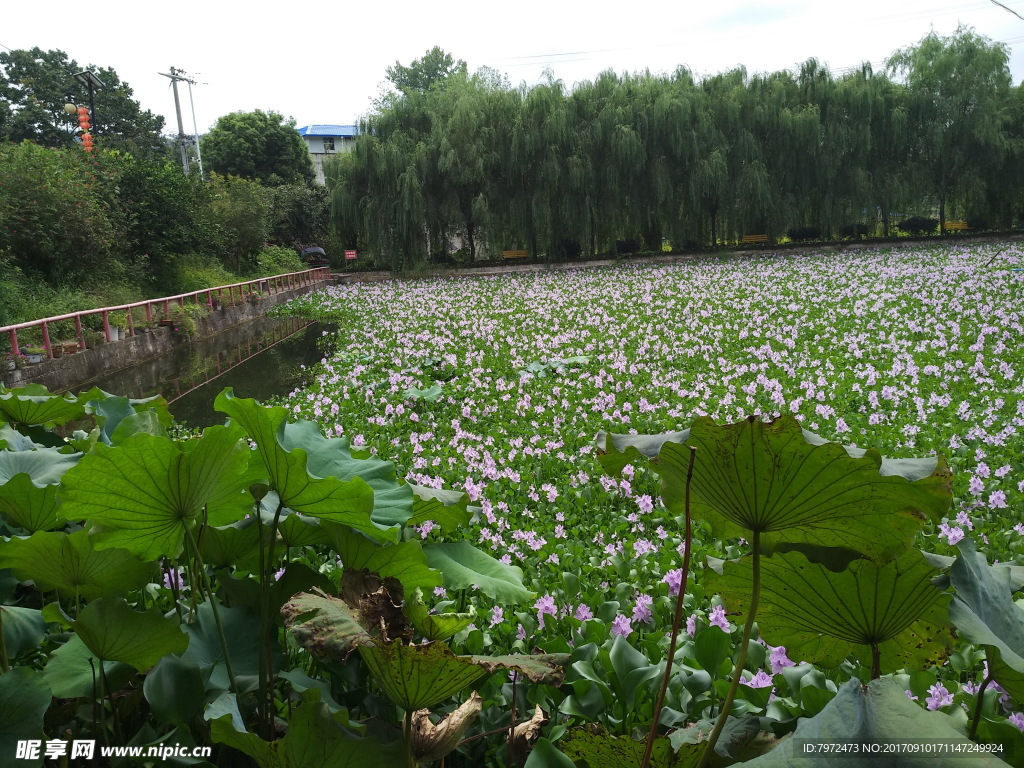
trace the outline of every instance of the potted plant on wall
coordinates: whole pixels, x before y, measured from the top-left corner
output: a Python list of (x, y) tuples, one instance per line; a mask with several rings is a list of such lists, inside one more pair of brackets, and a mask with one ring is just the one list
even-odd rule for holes
[(41, 363), (46, 355), (45, 347), (30, 345), (20, 348), (28, 364), (37, 364)]

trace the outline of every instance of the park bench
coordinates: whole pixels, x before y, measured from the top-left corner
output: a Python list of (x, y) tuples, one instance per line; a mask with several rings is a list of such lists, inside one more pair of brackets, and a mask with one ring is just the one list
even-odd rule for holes
[(741, 242), (744, 244), (765, 244), (769, 242), (769, 238), (767, 234), (755, 234), (753, 235), (746, 235), (742, 237)]
[(524, 258), (528, 257), (528, 250), (506, 250), (502, 252), (502, 258), (507, 259)]
[(944, 229), (947, 231), (964, 231), (969, 229), (968, 223), (965, 221), (951, 221), (944, 224)]

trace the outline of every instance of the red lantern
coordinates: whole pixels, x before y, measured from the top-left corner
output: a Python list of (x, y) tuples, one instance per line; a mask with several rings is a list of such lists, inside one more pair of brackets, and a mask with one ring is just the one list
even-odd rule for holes
[(84, 133), (88, 133), (91, 127), (89, 109), (86, 107), (78, 107), (77, 112), (79, 126)]
[(93, 147), (93, 137), (87, 133), (82, 135), (82, 146), (85, 151), (92, 151)]

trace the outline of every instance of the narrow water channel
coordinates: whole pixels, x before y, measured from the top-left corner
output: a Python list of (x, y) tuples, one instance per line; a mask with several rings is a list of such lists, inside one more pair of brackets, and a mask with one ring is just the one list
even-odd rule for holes
[(140, 398), (161, 394), (170, 402), (170, 409), (176, 420), (196, 428), (222, 423), (226, 417), (212, 408), (215, 397), (224, 387), (231, 387), (237, 396), (254, 398), (263, 402), (276, 396), (284, 395), (304, 385), (310, 378), (308, 369), (329, 353), (334, 337), (332, 324), (313, 323), (295, 318), (264, 318), (196, 342), (178, 347), (165, 354), (90, 383), (110, 393)]

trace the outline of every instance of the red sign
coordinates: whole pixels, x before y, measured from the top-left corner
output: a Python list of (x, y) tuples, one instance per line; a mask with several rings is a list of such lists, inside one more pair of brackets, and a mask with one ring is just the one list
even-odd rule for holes
[(346, 260), (353, 260), (357, 258), (357, 251), (353, 250), (347, 250), (343, 253)]

